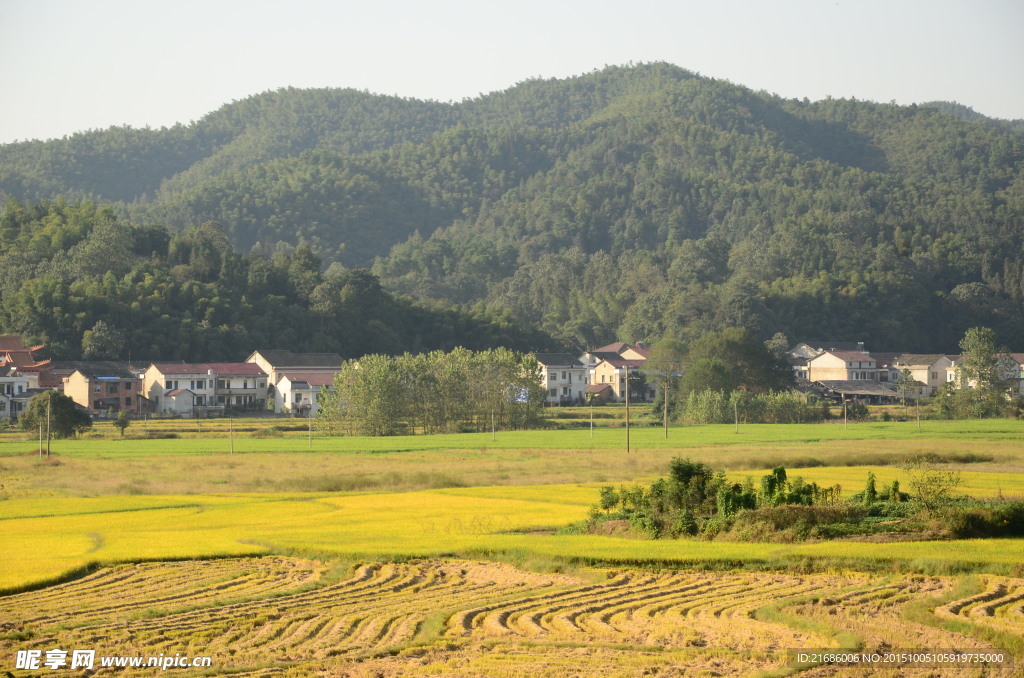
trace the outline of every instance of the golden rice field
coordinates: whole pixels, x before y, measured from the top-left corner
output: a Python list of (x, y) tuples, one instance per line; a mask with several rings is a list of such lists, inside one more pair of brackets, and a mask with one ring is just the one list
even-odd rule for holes
[[(19, 650), (91, 648), (108, 655), (210, 655), (210, 668), (170, 670), (191, 675), (290, 676), (520, 676), (907, 675), (1024, 675), (1018, 667), (870, 668), (799, 664), (793, 650), (1002, 649), (1024, 658), (1024, 539), (897, 542), (837, 541), (781, 544), (686, 540), (642, 540), (613, 536), (557, 534), (558, 528), (585, 518), (602, 485), (645, 483), (664, 473), (672, 456), (687, 456), (724, 469), (739, 482), (783, 462), (793, 476), (856, 493), (872, 470), (880, 485), (902, 477), (897, 460), (916, 454), (931, 454), (962, 473), (961, 493), (988, 499), (1024, 498), (1024, 423), (928, 422), (922, 436), (903, 428), (772, 427), (673, 429), (668, 444), (657, 430), (638, 433), (630, 455), (614, 446), (617, 430), (601, 430), (590, 448), (586, 431), (500, 433), (497, 445), (487, 436), (318, 441), (240, 438), (234, 454), (223, 452), (223, 439), (59, 441), (51, 460), (42, 460), (14, 433), (0, 442), (0, 676), (70, 675), (71, 671), (16, 669), (13, 658)], [(153, 675), (154, 669), (99, 668), (97, 674)]]
[[(208, 673), (253, 676), (623, 676), (781, 675), (802, 668), (807, 676), (865, 675), (863, 667), (798, 666), (794, 650), (889, 652), (901, 649), (988, 651), (1005, 635), (1024, 635), (1024, 579), (982, 576), (967, 582), (939, 576), (842, 573), (811, 574), (611, 569), (586, 572), (585, 576), (533, 573), (503, 563), (441, 559), (396, 563), (356, 563), (340, 574), (322, 562), (297, 558), (269, 557), (112, 566), (66, 584), (5, 597), (0, 625), (0, 656), (11, 656), (24, 646), (96, 650), (98, 654), (210, 656)], [(927, 675), (1015, 675), (1012, 665), (971, 672), (958, 666), (932, 670)], [(154, 669), (98, 669), (97, 674), (149, 675)], [(870, 675), (901, 675), (878, 667)], [(69, 675), (71, 671), (47, 671), (47, 675)], [(175, 669), (189, 676), (203, 672)]]

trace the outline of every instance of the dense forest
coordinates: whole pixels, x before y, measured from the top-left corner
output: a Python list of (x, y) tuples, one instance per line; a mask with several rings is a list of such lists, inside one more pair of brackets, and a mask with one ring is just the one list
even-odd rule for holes
[[(953, 352), (967, 327), (985, 325), (1007, 339), (1024, 333), (1024, 121), (991, 121), (962, 104), (936, 102), (910, 107), (843, 99), (791, 100), (698, 75), (667, 63), (612, 67), (564, 80), (530, 80), (503, 91), (455, 103), (420, 101), (347, 90), (278, 90), (231, 103), (193, 123), (160, 130), (120, 128), (0, 146), (0, 192), (11, 199), (5, 212), (53, 209), (58, 195), (71, 206), (82, 200), (111, 205), (111, 218), (144, 240), (153, 232), (180, 244), (153, 258), (175, 285), (220, 285), (217, 272), (192, 270), (176, 250), (205, 229), (223, 235), (241, 266), (283, 271), (320, 261), (326, 269), (314, 287), (349, 275), (372, 281), (377, 293), (416, 312), (406, 297), (437, 306), (472, 308), (479, 323), (513, 317), (575, 347), (676, 336), (685, 342), (726, 327), (746, 327), (763, 339), (775, 334), (865, 342), (869, 349)], [(217, 298), (236, 315), (191, 311), (191, 321), (271, 339), (276, 330), (238, 315), (247, 304), (261, 307), (269, 288), (225, 282)], [(8, 297), (18, 274), (4, 266), (2, 331), (42, 320), (20, 316)], [(71, 244), (51, 242), (46, 261), (65, 264)], [(9, 236), (4, 228), (5, 257), (29, 256)], [(296, 345), (321, 346), (327, 334), (294, 338)], [(124, 285), (134, 266), (111, 271), (114, 284)], [(148, 244), (136, 246), (133, 257), (148, 257)], [(283, 329), (299, 335), (296, 324), (283, 321)]]
[(553, 344), (551, 337), (513, 321), (508, 313), (487, 312), (480, 306), (463, 309), (416, 303), (385, 292), (375, 275), (364, 269), (331, 269), (324, 273), (322, 263), (305, 244), (272, 257), (236, 253), (223, 229), (212, 222), (171, 233), (161, 226), (132, 226), (119, 219), (112, 207), (98, 207), (87, 200), (71, 205), (62, 200), (25, 205), (9, 198), (0, 217), (0, 330), (45, 343), (52, 358), (132, 358), (138, 360), (239, 361), (258, 348), (276, 348), (316, 352), (336, 352), (348, 358), (373, 352), (398, 353), (405, 351), (450, 350), (460, 345), (479, 350), (501, 345), (528, 351)]

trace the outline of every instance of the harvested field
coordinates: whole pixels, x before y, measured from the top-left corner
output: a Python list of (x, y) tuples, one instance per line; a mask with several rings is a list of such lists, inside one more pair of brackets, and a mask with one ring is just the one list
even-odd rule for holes
[[(13, 656), (18, 649), (95, 649), (98, 655), (210, 655), (212, 669), (175, 669), (176, 674), (221, 673), (250, 676), (321, 675), (352, 676), (631, 676), (742, 675), (788, 668), (792, 650), (812, 648), (871, 650), (993, 648), (991, 631), (1024, 636), (1024, 580), (998, 576), (952, 577), (850, 573), (824, 574), (618, 570), (598, 571), (588, 580), (563, 574), (537, 574), (500, 563), (453, 560), (359, 564), (338, 578), (325, 563), (294, 558), (268, 557), (115, 566), (62, 585), (0, 598), (0, 656)], [(811, 667), (805, 675), (864, 675), (864, 668)], [(96, 674), (151, 675), (154, 669), (98, 668)], [(962, 668), (935, 670), (929, 675), (965, 675)], [(1013, 675), (1008, 666), (984, 675)], [(71, 674), (46, 669), (46, 675)]]

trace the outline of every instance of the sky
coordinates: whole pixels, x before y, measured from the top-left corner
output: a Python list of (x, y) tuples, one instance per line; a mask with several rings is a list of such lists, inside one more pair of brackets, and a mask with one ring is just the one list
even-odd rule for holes
[(279, 0), (0, 0), (0, 142), (61, 137), (81, 131), (120, 125), (160, 127), (192, 122), (234, 100), (281, 87), (346, 87), (413, 98), (454, 102), (507, 88), (530, 78), (565, 78), (618, 64), (665, 61), (704, 75), (790, 98), (817, 100), (829, 97), (907, 104), (938, 100), (956, 101), (992, 118), (1024, 119), (1024, 2), (1017, 0), (635, 0), (628, 3), (605, 0)]

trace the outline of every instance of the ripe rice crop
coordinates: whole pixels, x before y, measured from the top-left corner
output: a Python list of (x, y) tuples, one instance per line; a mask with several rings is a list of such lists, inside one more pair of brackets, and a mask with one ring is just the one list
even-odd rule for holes
[[(982, 592), (958, 597), (957, 578), (910, 575), (746, 573), (672, 571), (604, 570), (602, 580), (585, 581), (569, 575), (532, 573), (499, 563), (457, 560), (359, 564), (338, 582), (324, 577), (324, 563), (275, 557), (271, 558), (116, 566), (59, 586), (0, 598), (0, 657), (31, 648), (95, 648), (100, 655), (211, 655), (214, 673), (269, 676), (304, 675), (586, 676), (685, 675), (740, 675), (793, 668), (791, 651), (806, 648), (875, 651), (925, 648), (990, 649), (991, 644), (974, 635), (990, 624), (1020, 634), (1024, 580), (1004, 577), (985, 579)], [(956, 617), (962, 627), (955, 631), (906, 619), (902, 608), (921, 599), (934, 599), (935, 618)], [(820, 668), (830, 675), (864, 675), (864, 668)], [(984, 675), (1012, 675), (1010, 668), (996, 668)], [(959, 675), (938, 669), (929, 675)]]

